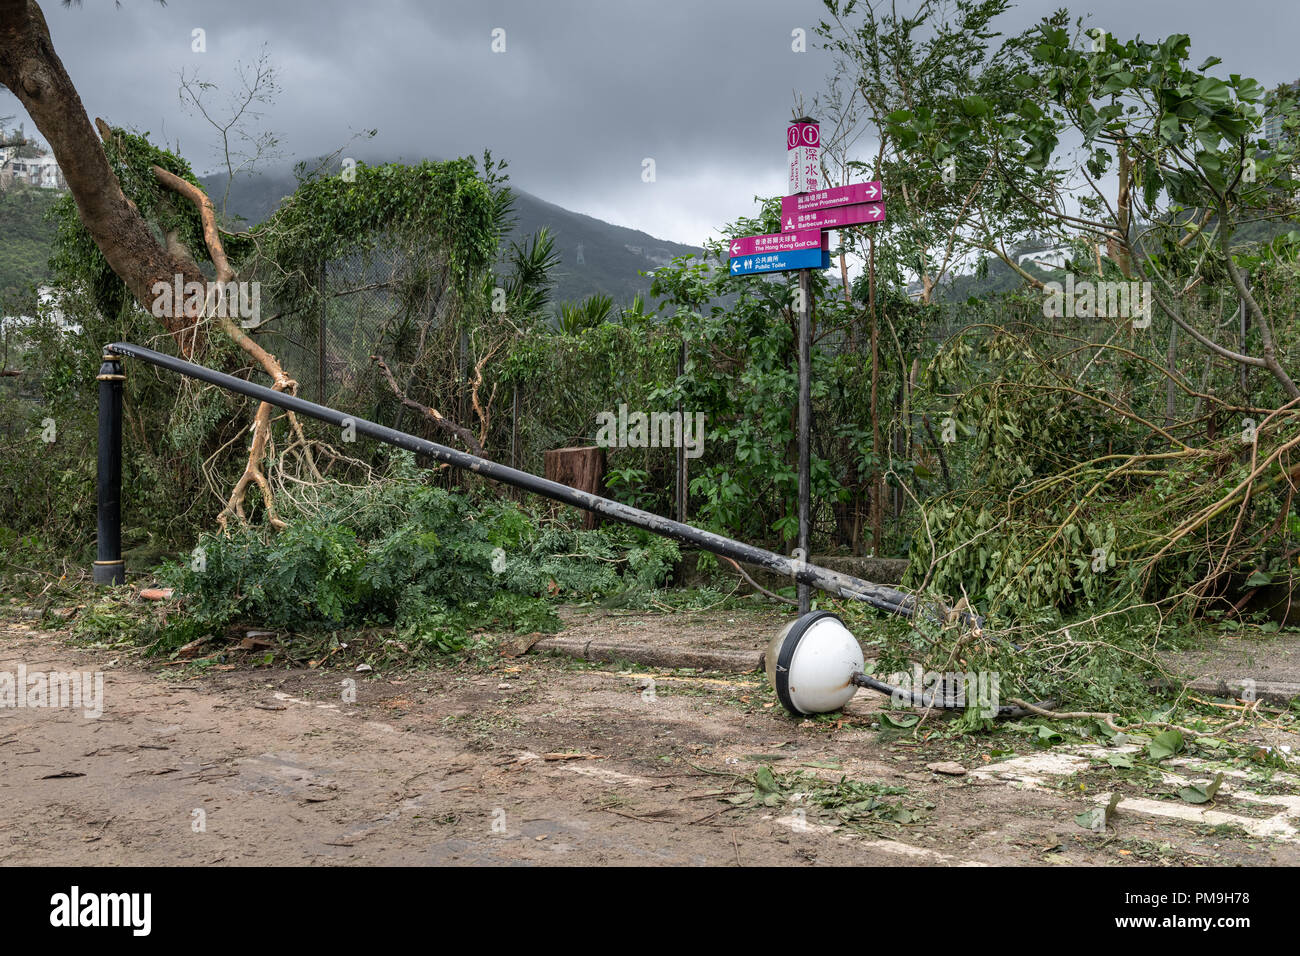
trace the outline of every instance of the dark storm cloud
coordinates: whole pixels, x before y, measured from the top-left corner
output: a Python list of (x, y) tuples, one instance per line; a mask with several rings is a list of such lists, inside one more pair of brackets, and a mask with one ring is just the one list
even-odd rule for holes
[[(198, 67), (203, 79), (229, 85), (235, 60), (250, 62), (266, 43), (284, 89), (264, 118), (294, 159), (318, 155), (345, 144), (354, 130), (377, 127), (380, 135), (359, 153), (415, 159), (480, 153), (485, 146), (510, 162), (515, 184), (562, 205), (673, 239), (695, 242), (723, 222), (752, 211), (752, 195), (783, 192), (783, 130), (796, 92), (811, 104), (832, 64), (813, 36), (824, 9), (816, 0), (428, 0), (311, 0), (174, 0), (164, 8), (143, 0), (127, 0), (119, 11), (107, 0), (87, 0), (81, 9), (43, 3), (55, 43), (91, 114), (151, 132), (181, 149), (200, 171), (213, 167), (211, 131), (181, 111), (176, 94), (178, 71)], [(1212, 52), (1224, 58), (1223, 72), (1242, 72), (1272, 84), (1300, 76), (1300, 65), (1286, 42), (1300, 24), (1300, 6), (1282, 2), (1092, 0), (1075, 8), (1112, 33), (1156, 38), (1175, 31), (1192, 34), (1195, 62)], [(1029, 0), (1007, 17), (1006, 30), (1023, 29), (1059, 4)], [(808, 32), (808, 52), (793, 53), (791, 32), (798, 27)], [(206, 31), (207, 53), (191, 52), (194, 28)], [(655, 159), (657, 182), (641, 181), (643, 159)], [(506, 53), (492, 53), (493, 29), (505, 29)], [(13, 98), (0, 93), (0, 114), (21, 112)]]

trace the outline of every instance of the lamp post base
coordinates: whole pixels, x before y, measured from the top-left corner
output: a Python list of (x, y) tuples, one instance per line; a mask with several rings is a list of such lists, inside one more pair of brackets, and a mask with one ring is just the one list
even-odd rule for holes
[(93, 582), (97, 585), (120, 585), (125, 583), (125, 569), (124, 560), (119, 559), (114, 561), (95, 561), (93, 567)]

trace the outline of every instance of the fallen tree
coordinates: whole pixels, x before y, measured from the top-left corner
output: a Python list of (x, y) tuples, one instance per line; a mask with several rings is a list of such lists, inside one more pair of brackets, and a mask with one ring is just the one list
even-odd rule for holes
[[(70, 196), (55, 209), (60, 221), (55, 257), (57, 283), (86, 294), (106, 321), (121, 324), (136, 306), (155, 318), (181, 354), (265, 373), (273, 389), (296, 395), (299, 384), (267, 343), (287, 320), (324, 310), (324, 300), (379, 287), (398, 299), (394, 349), (408, 366), (407, 391), (420, 364), (453, 383), (445, 367), (428, 362), (428, 350), (443, 347), (433, 337), (455, 331), (460, 315), (488, 313), (484, 305), (493, 288), (491, 264), (511, 203), (499, 165), (486, 158), (481, 175), (472, 161), (357, 168), (348, 177), (320, 175), (306, 178), (270, 219), (243, 233), (223, 231), (212, 203), (185, 160), (148, 142), (146, 137), (89, 117), (52, 43), (40, 6), (32, 0), (0, 2), (0, 82), (17, 95), (52, 148), (68, 183)], [(248, 519), (248, 489), (256, 487), (269, 525), (283, 527), (274, 501), (290, 486), (323, 479), (324, 460), (362, 466), (316, 436), (310, 441), (293, 414), (286, 415), (288, 435), (277, 451), (272, 407), (263, 403), (241, 435), (248, 436), (247, 454), (237, 477), (224, 477), (216, 459), (235, 442), (214, 432), (211, 411), (194, 425), (204, 437), (186, 436), (190, 448), (216, 448), (201, 467), (221, 501), (217, 523)], [(320, 281), (329, 262), (371, 255), (378, 249), (395, 260), (390, 274), (380, 281), (330, 293)], [(480, 436), (456, 426), (470, 449), (481, 453), (491, 415), (491, 390), (482, 389), (484, 366), (499, 346), (499, 336), (470, 336), (482, 349), (473, 358), (472, 411), (481, 422)], [(228, 307), (233, 286), (252, 283), (275, 305), (274, 315), (245, 318)], [(508, 294), (503, 320), (521, 303), (535, 301), (537, 276), (503, 278)], [(404, 330), (419, 323), (418, 344)], [(148, 440), (141, 420), (137, 439)]]

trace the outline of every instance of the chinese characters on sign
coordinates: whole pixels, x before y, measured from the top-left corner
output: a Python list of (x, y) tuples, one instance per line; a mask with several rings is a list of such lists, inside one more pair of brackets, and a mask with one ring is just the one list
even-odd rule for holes
[(880, 203), (862, 203), (832, 207), (783, 216), (782, 225), (783, 230), (792, 231), (838, 229), (847, 226), (883, 221), (885, 217), (884, 205)]
[(791, 123), (787, 130), (787, 151), (789, 175), (789, 194), (782, 199), (781, 233), (736, 238), (729, 241), (730, 274), (741, 275), (830, 267), (827, 230), (885, 221), (883, 189), (879, 180), (823, 189), (821, 184), (819, 126), (813, 119), (802, 118)]
[(778, 233), (744, 237), (731, 240), (729, 247), (729, 253), (731, 257), (749, 256), (761, 253), (795, 251), (799, 250), (824, 248), (827, 240), (819, 228), (800, 231), (787, 231)]
[(787, 163), (789, 171), (788, 194), (792, 195), (821, 189), (819, 125), (814, 121), (805, 119), (792, 123), (787, 129)]
[(853, 204), (881, 202), (882, 194), (880, 181), (873, 181), (824, 189), (800, 195), (790, 195), (782, 199), (782, 215), (783, 219), (797, 213), (803, 213), (825, 208)]
[(744, 275), (771, 272), (793, 271), (803, 269), (824, 269), (830, 267), (830, 252), (817, 246), (814, 248), (730, 258), (730, 274), (735, 275)]

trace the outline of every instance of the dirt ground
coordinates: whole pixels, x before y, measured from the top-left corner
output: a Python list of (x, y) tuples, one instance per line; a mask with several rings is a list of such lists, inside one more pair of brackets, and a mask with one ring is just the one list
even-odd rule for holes
[[(97, 720), (69, 708), (0, 708), (0, 863), (99, 865), (501, 864), (922, 865), (1093, 865), (1300, 864), (1300, 798), (1291, 773), (1197, 759), (1172, 761), (1158, 774), (1123, 778), (1104, 761), (1117, 750), (1079, 743), (1036, 748), (1027, 735), (964, 738), (944, 733), (944, 718), (934, 717), (919, 734), (881, 731), (878, 698), (863, 692), (837, 717), (795, 722), (783, 714), (759, 676), (651, 672), (555, 657), (480, 658), (458, 666), (412, 673), (260, 668), (245, 660), (206, 670), (146, 665), (125, 651), (72, 645), (61, 635), (14, 623), (0, 625), (0, 672), (103, 671), (105, 710)], [(808, 794), (844, 780), (887, 795), (885, 812), (842, 816)], [(1226, 779), (1214, 802), (1195, 807), (1173, 794), (1188, 781), (1204, 782), (1221, 769)], [(1108, 801), (1116, 788), (1125, 795), (1101, 832), (1081, 826), (1076, 816)], [(783, 783), (778, 794), (755, 792), (765, 766)], [(676, 630), (692, 626), (687, 614), (646, 624)], [(959, 777), (926, 769), (940, 760), (961, 765)]]

